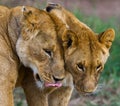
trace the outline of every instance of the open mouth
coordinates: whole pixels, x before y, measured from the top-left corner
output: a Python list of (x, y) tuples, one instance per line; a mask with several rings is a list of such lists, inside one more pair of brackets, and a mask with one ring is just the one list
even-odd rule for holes
[(61, 87), (62, 85), (62, 83), (58, 82), (56, 83), (45, 83), (45, 87)]
[(53, 78), (55, 82), (56, 83), (45, 83), (45, 87), (61, 87), (62, 86), (62, 82), (61, 81), (65, 78), (57, 78), (53, 76)]
[[(46, 82), (44, 82), (45, 87), (61, 87), (62, 85), (62, 84), (59, 80), (55, 79), (58, 80), (54, 83)], [(42, 81), (38, 74), (36, 74), (35, 79), (38, 81), (42, 82)]]

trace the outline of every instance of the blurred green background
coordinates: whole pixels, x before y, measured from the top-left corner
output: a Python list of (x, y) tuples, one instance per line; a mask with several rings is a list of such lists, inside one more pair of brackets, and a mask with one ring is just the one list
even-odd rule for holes
[[(70, 106), (120, 106), (120, 19), (120, 1), (118, 0), (72, 0), (0, 0), (0, 4), (3, 5), (10, 7), (13, 7), (19, 5), (27, 5), (32, 6), (43, 9), (49, 1), (50, 2), (58, 3), (62, 4), (62, 5), (73, 13), (74, 13), (77, 18), (81, 21), (88, 25), (94, 32), (99, 33), (103, 32), (104, 31), (108, 28), (114, 28), (116, 33), (116, 37), (114, 42), (110, 51), (110, 56), (106, 64), (99, 83), (102, 84), (102, 88), (99, 92), (98, 94), (91, 96), (82, 96), (77, 94), (76, 91), (74, 92), (70, 102), (69, 105)], [(27, 106), (25, 99), (25, 94), (24, 96), (23, 91), (21, 88), (17, 88), (14, 92), (15, 104), (17, 106)]]

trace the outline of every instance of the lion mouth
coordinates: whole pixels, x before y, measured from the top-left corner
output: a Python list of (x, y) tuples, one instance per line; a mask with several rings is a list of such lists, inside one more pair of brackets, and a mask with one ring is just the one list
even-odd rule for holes
[(45, 87), (61, 87), (62, 85), (62, 83), (58, 82), (54, 83), (45, 83)]
[(58, 78), (54, 76), (52, 76), (54, 81), (54, 83), (49, 82), (51, 83), (45, 83), (45, 87), (61, 87), (62, 85), (62, 80), (65, 78)]
[[(44, 86), (47, 87), (61, 87), (62, 85), (63, 84), (59, 81), (58, 81), (54, 83), (50, 82), (44, 82)], [(40, 82), (43, 82), (39, 76), (40, 75), (36, 74), (35, 79)]]

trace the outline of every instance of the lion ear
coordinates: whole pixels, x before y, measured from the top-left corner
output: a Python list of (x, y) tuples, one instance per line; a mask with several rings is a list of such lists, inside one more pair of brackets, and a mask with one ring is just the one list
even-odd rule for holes
[(75, 46), (77, 41), (77, 37), (74, 32), (73, 32), (70, 30), (66, 30), (63, 34), (62, 36), (63, 46), (67, 48), (72, 47), (70, 46)]
[(76, 34), (70, 30), (66, 30), (63, 34), (62, 37), (63, 45), (64, 49), (69, 49), (69, 53), (67, 54), (71, 54), (75, 49), (78, 41), (76, 40), (78, 40)]
[(99, 35), (98, 36), (99, 42), (103, 44), (103, 46), (104, 44), (106, 48), (110, 49), (110, 48), (115, 37), (115, 33), (114, 29), (107, 29), (107, 30)]
[[(33, 14), (34, 15), (31, 10), (24, 6), (22, 8), (22, 15), (21, 22), (22, 26), (24, 26), (21, 32), (21, 35), (24, 40), (28, 40), (33, 38), (38, 34), (38, 30), (34, 30), (34, 23), (31, 21), (35, 19), (33, 17), (32, 20), (29, 22), (28, 18), (29, 20), (30, 16), (31, 18)], [(26, 23), (27, 23), (27, 24), (26, 25)]]
[(61, 5), (54, 3), (49, 3), (46, 8), (46, 11), (49, 12), (50, 12), (54, 9), (62, 9)]
[(66, 22), (66, 18), (64, 12), (63, 13), (64, 10), (61, 5), (52, 3), (51, 3), (47, 5), (49, 6), (46, 7), (46, 12), (47, 10), (48, 14), (49, 12), (52, 17), (55, 16), (61, 20), (65, 25), (66, 23), (67, 28), (68, 26)]

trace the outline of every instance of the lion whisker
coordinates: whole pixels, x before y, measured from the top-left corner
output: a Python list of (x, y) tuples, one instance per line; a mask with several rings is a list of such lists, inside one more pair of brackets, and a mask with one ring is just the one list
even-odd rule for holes
[(98, 84), (94, 92), (91, 93), (91, 95), (95, 95), (99, 93), (99, 91), (100, 93), (103, 88), (104, 84)]

